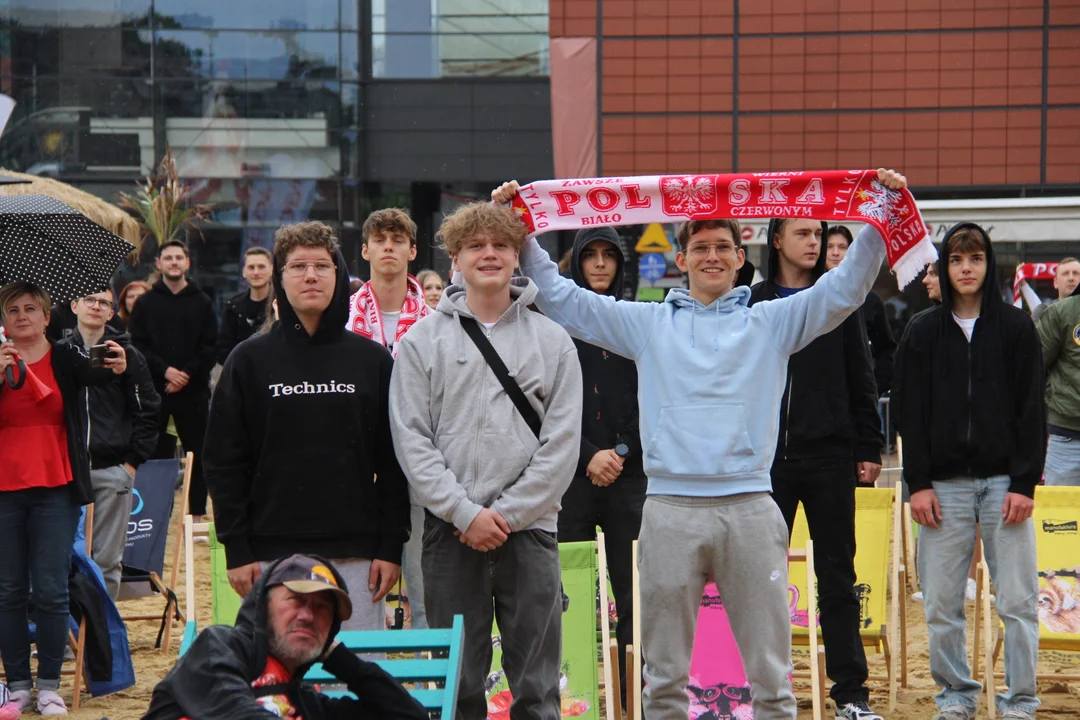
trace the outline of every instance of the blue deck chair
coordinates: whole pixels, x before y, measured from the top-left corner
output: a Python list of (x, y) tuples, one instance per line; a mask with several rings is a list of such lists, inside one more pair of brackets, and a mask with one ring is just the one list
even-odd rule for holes
[[(444, 720), (453, 720), (455, 716), (463, 649), (463, 616), (456, 614), (451, 629), (363, 631), (341, 631), (336, 638), (351, 651), (358, 653), (375, 653), (404, 654), (431, 651), (434, 656), (445, 655), (434, 659), (397, 659), (377, 660), (377, 664), (400, 682), (419, 684), (417, 688), (408, 688), (409, 693), (430, 713), (438, 714)], [(324, 683), (339, 683), (337, 679), (323, 669), (321, 664), (317, 664), (305, 674), (305, 682)], [(332, 697), (351, 696), (347, 691), (324, 693)], [(427, 689), (422, 685), (431, 682), (444, 685), (436, 689)]]

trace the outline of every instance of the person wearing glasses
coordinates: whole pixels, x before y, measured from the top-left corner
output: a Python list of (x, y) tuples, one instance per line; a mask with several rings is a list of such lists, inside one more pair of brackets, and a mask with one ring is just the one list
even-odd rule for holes
[(171, 416), (184, 451), (194, 453), (191, 483), (188, 497), (190, 513), (198, 520), (205, 514), (207, 493), (202, 466), (203, 447), (210, 394), (210, 375), (216, 359), (217, 322), (211, 298), (187, 275), (191, 264), (188, 249), (182, 241), (170, 240), (162, 245), (156, 264), (162, 276), (134, 306), (129, 327), (133, 344), (145, 357), (157, 391), (162, 399), (158, 428), (159, 432), (155, 458), (175, 457), (175, 442), (167, 430)]
[(89, 354), (92, 347), (109, 340), (124, 347), (128, 360), (126, 372), (107, 384), (88, 388), (90, 476), (93, 488), (95, 509), (92, 543), (93, 560), (101, 568), (109, 596), (117, 600), (120, 584), (122, 559), (125, 548), (136, 469), (154, 453), (158, 437), (158, 421), (161, 399), (155, 389), (146, 360), (138, 350), (130, 344), (130, 335), (115, 331), (109, 323), (114, 315), (114, 296), (110, 289), (74, 300), (69, 304), (77, 319), (77, 327), (67, 342)]
[(363, 601), (354, 594), (354, 611), (344, 630), (385, 629), (385, 597), (400, 577), (403, 547), (410, 533), (408, 484), (396, 460), (390, 431), (388, 398), (393, 360), (383, 345), (346, 329), (349, 306), (349, 276), (336, 234), (324, 223), (310, 221), (282, 227), (276, 232), (272, 276), (279, 319), (269, 331), (241, 343), (228, 357), (212, 400), (205, 449), (205, 475), (215, 510), (216, 531), (225, 548), (230, 585), (244, 597), (274, 559), (293, 554), (314, 554), (332, 560), (350, 588), (368, 588)]

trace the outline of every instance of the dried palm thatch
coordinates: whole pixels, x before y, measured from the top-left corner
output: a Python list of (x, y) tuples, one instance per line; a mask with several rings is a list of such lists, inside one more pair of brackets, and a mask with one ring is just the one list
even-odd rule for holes
[(132, 194), (120, 192), (120, 206), (133, 211), (140, 218), (144, 238), (150, 236), (154, 238), (158, 247), (175, 238), (188, 227), (197, 227), (197, 222), (210, 218), (210, 206), (189, 203), (190, 188), (180, 179), (176, 164), (169, 148), (152, 175), (147, 177), (144, 184), (139, 184), (136, 192)]
[(0, 185), (0, 196), (29, 195), (44, 195), (60, 201), (68, 205), (96, 223), (137, 246), (140, 238), (140, 229), (137, 221), (122, 209), (78, 188), (53, 179), (0, 169), (0, 174), (30, 181), (24, 184)]

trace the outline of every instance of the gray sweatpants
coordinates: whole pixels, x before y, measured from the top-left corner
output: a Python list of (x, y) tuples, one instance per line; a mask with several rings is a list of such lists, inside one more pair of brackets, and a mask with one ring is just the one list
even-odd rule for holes
[(92, 535), (92, 558), (102, 571), (107, 591), (112, 599), (116, 600), (119, 591), (121, 574), (121, 563), (126, 543), (128, 524), (131, 512), (134, 479), (122, 465), (91, 471), (91, 478), (94, 495), (94, 521)]
[(698, 611), (706, 581), (712, 577), (716, 582), (751, 685), (754, 720), (795, 720), (797, 707), (788, 676), (792, 672), (787, 560), (788, 534), (782, 514), (768, 493), (750, 493), (726, 497), (708, 498), (650, 495), (645, 502), (638, 551), (641, 597), (641, 620), (644, 667), (643, 715), (646, 720), (687, 720), (689, 708), (687, 688)]
[(513, 699), (510, 711), (511, 720), (560, 720), (560, 688), (562, 588), (557, 539), (554, 534), (538, 530), (515, 531), (501, 547), (487, 553), (472, 550), (454, 535), (454, 526), (426, 513), (422, 559), (427, 617), (431, 628), (449, 628), (456, 613), (464, 616), (464, 653), (457, 716), (458, 720), (486, 720), (485, 684), (493, 662), (492, 621), (497, 620), (501, 640), (502, 663)]

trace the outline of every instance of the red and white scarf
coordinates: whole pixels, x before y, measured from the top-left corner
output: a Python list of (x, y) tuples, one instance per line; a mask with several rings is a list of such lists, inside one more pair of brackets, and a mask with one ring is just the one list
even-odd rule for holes
[(1056, 276), (1056, 271), (1059, 263), (1055, 262), (1049, 263), (1023, 263), (1018, 265), (1014, 279), (1013, 290), (1014, 305), (1019, 307), (1022, 293), (1022, 283), (1026, 280), (1053, 280)]
[[(349, 330), (387, 346), (379, 304), (368, 280), (350, 299), (350, 312), (346, 327)], [(399, 341), (415, 322), (433, 312), (425, 303), (422, 287), (413, 276), (408, 275), (406, 296), (400, 311), (400, 315), (391, 353), (396, 359)]]
[(511, 205), (528, 228), (529, 236), (557, 230), (576, 230), (583, 227), (675, 222), (719, 218), (798, 218), (867, 222), (879, 230), (885, 240), (889, 264), (902, 289), (938, 256), (912, 194), (907, 189), (891, 190), (878, 182), (876, 170), (830, 171), (658, 176), (537, 181), (521, 188)]

